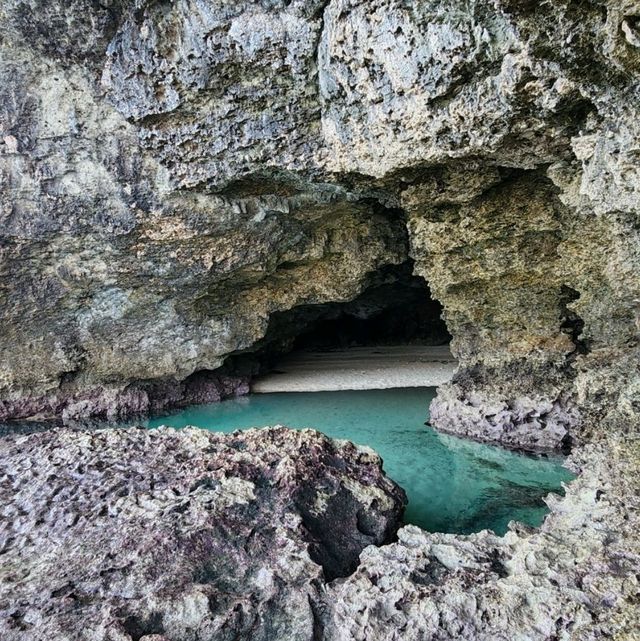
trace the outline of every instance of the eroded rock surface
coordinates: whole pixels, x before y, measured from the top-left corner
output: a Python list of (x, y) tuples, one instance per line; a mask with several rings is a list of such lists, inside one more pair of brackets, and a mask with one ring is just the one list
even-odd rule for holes
[[(458, 378), (441, 391), (431, 413), (441, 429), (514, 445), (561, 447), (601, 420), (619, 429), (638, 419), (638, 307), (640, 299), (638, 217), (639, 64), (637, 7), (631, 1), (531, 3), (510, 1), (408, 3), (398, 0), (190, 2), (7, 0), (0, 9), (4, 35), (0, 46), (1, 324), (0, 417), (110, 415), (157, 409), (162, 397), (189, 402), (191, 377), (217, 370), (228, 355), (251, 349), (266, 335), (272, 314), (310, 305), (354, 299), (379, 278), (380, 270), (412, 260), (417, 275), (424, 276), (443, 308), (460, 366)], [(205, 400), (245, 389), (243, 376), (221, 386), (210, 381)]]
[(640, 628), (640, 581), (640, 540), (637, 535), (640, 503), (640, 449), (637, 442), (611, 439), (585, 446), (570, 462), (582, 474), (569, 485), (566, 497), (548, 496), (551, 512), (538, 532), (513, 523), (511, 532), (500, 538), (487, 531), (468, 536), (426, 533), (411, 525), (399, 531), (399, 542), (382, 548), (366, 548), (359, 569), (350, 577), (336, 581), (329, 587), (327, 600), (334, 605), (326, 622), (325, 639), (333, 641), (384, 639), (388, 641), (424, 641), (428, 639), (490, 641), (513, 639), (525, 641), (618, 639), (632, 641)]
[(427, 533), (412, 525), (399, 529), (397, 542), (388, 544), (399, 523), (405, 494), (381, 473), (380, 460), (372, 451), (329, 439), (316, 432), (276, 428), (223, 435), (190, 428), (183, 431), (130, 429), (92, 432), (64, 430), (2, 439), (0, 538), (2, 549), (0, 584), (0, 634), (6, 640), (186, 641), (204, 639), (332, 641), (527, 640), (634, 640), (640, 623), (640, 539), (640, 452), (637, 441), (611, 437), (584, 447), (570, 459), (580, 476), (570, 484), (565, 497), (548, 496), (551, 512), (538, 532), (515, 523), (504, 538), (487, 531), (467, 536)]
[[(3, 0), (0, 14), (0, 418), (118, 416), (189, 402), (212, 401), (247, 390), (247, 376), (220, 368), (228, 357), (259, 346), (277, 313), (300, 319), (315, 305), (356, 300), (367, 288), (387, 281), (393, 267), (412, 265), (442, 304), (460, 369), (431, 406), (432, 421), (442, 430), (516, 446), (555, 447), (588, 442), (573, 458), (584, 471), (538, 533), (515, 531), (505, 537), (428, 535), (406, 527), (392, 546), (366, 549), (358, 572), (326, 586), (322, 575), (344, 575), (365, 543), (384, 541), (395, 510), (384, 501), (398, 492), (380, 476), (377, 459), (315, 436), (273, 432), (221, 438), (196, 432), (47, 433), (2, 441), (4, 474), (3, 638), (71, 638), (97, 630), (97, 638), (183, 641), (200, 633), (218, 638), (383, 639), (633, 639), (638, 629), (638, 426), (640, 422), (640, 161), (640, 12), (634, 0), (561, 0), (551, 3), (505, 0), (406, 2), (402, 0), (173, 0)], [(333, 504), (314, 488), (324, 482), (349, 510), (349, 529), (325, 534)], [(364, 499), (375, 518), (354, 519)], [(359, 494), (372, 479), (383, 495)], [(340, 538), (346, 558), (328, 544)], [(207, 461), (226, 461), (210, 471)]]
[[(0, 281), (1, 417), (119, 415), (199, 398), (210, 400), (246, 389), (246, 378), (224, 371), (222, 382), (208, 378), (230, 355), (252, 348), (264, 338), (272, 314), (311, 305), (352, 300), (380, 279), (380, 271), (411, 260), (442, 305), (460, 367), (458, 378), (440, 392), (432, 410), (435, 423), (446, 430), (514, 445), (561, 447), (601, 420), (620, 429), (638, 420), (638, 311), (640, 303), (638, 216), (639, 74), (640, 56), (637, 8), (631, 0), (537, 3), (507, 0), (468, 2), (377, 0), (192, 2), (6, 0), (0, 8), (4, 36), (0, 45)], [(206, 392), (190, 387), (204, 372)]]
[(403, 491), (382, 473), (380, 459), (373, 451), (330, 439), (312, 430), (295, 431), (280, 427), (226, 435), (195, 429), (127, 429), (89, 432), (62, 430), (0, 440), (0, 535), (2, 566), (0, 577), (0, 636), (4, 641), (73, 640), (137, 641), (153, 633), (174, 641), (209, 639), (314, 639), (319, 595), (324, 581), (353, 572), (363, 547), (389, 542), (397, 529), (406, 499)]

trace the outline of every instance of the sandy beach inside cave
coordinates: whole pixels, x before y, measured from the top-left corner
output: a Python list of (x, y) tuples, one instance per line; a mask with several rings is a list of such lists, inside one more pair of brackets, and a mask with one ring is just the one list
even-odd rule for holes
[(440, 385), (451, 379), (457, 365), (448, 346), (401, 345), (397, 346), (362, 347), (325, 351), (304, 351), (288, 355), (276, 364), (274, 370), (254, 381), (251, 388), (253, 393), (329, 391), (398, 388), (403, 387), (428, 387)]

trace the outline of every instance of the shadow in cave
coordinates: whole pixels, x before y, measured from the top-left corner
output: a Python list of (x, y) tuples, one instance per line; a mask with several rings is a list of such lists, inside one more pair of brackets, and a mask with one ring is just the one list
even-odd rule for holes
[(371, 285), (353, 301), (305, 305), (272, 314), (265, 337), (245, 353), (232, 358), (231, 363), (235, 368), (250, 368), (253, 375), (272, 371), (281, 357), (301, 352), (328, 352), (353, 348), (370, 348), (374, 354), (377, 346), (447, 346), (451, 338), (442, 316), (442, 305), (433, 298), (425, 280), (412, 274), (412, 264), (408, 262), (402, 265), (382, 269), (373, 276)]

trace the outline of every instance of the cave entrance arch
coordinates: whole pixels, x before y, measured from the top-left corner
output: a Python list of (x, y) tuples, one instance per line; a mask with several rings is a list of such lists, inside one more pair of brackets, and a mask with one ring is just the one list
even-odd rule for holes
[[(422, 386), (421, 381), (433, 381), (423, 384), (436, 385), (448, 380), (454, 367), (448, 347), (451, 337), (442, 316), (442, 305), (432, 297), (427, 281), (412, 274), (412, 264), (385, 269), (373, 276), (371, 285), (352, 301), (297, 306), (290, 310), (274, 313), (271, 317), (265, 338), (251, 350), (258, 362), (257, 373), (252, 389), (256, 392), (279, 391), (315, 391), (337, 389), (368, 389), (378, 387)], [(423, 378), (430, 361), (443, 365), (434, 379)], [(313, 383), (314, 369), (318, 370)]]

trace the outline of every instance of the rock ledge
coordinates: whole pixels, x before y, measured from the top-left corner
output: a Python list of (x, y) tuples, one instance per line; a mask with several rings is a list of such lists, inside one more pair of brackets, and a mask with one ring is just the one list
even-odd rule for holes
[(125, 429), (82, 432), (63, 429), (26, 436), (5, 437), (0, 443), (0, 543), (3, 561), (0, 582), (0, 636), (4, 641), (71, 640), (135, 641), (156, 633), (176, 641), (203, 639), (277, 639), (312, 638), (319, 588), (325, 581), (354, 571), (359, 554), (367, 545), (388, 543), (396, 533), (406, 499), (403, 491), (381, 472), (381, 460), (374, 452), (343, 441), (334, 441), (313, 430), (295, 431), (280, 427), (224, 435), (196, 429)]

